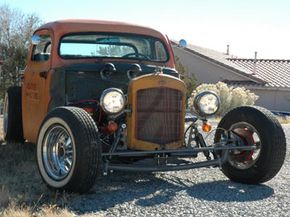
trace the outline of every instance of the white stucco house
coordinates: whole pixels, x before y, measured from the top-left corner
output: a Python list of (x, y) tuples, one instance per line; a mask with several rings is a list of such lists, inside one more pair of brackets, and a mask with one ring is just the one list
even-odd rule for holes
[(290, 60), (278, 59), (247, 59), (237, 58), (230, 55), (209, 49), (193, 45), (188, 45), (185, 47), (179, 47), (176, 42), (172, 42), (173, 46), (174, 54), (178, 57), (185, 68), (196, 77), (198, 83), (217, 83), (219, 80), (234, 86), (243, 86), (258, 95), (259, 97), (256, 104), (267, 108), (273, 111), (290, 112)]

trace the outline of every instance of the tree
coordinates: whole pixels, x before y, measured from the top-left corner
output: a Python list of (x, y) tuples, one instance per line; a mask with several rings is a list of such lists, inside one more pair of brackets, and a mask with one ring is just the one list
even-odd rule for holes
[(5, 4), (0, 6), (0, 60), (3, 60), (2, 73), (0, 80), (0, 99), (3, 98), (4, 90), (9, 86), (14, 84), (18, 76), (18, 69), (23, 69), (25, 65), (26, 60), (31, 37), (31, 36), (36, 28), (41, 25), (42, 21), (37, 15), (33, 14), (25, 14), (19, 10), (10, 8), (8, 5)]
[(195, 77), (194, 74), (190, 73), (189, 72), (183, 65), (181, 62), (179, 57), (175, 56), (176, 70), (180, 73), (181, 77), (181, 78), (184, 82), (187, 88), (186, 99), (187, 101), (191, 95), (193, 91), (196, 87), (196, 82), (197, 82)]

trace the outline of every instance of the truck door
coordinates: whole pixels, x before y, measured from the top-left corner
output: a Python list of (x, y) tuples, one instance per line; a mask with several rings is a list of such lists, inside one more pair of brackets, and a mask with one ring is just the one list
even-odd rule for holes
[(35, 143), (37, 139), (38, 130), (47, 112), (47, 107), (48, 103), (46, 90), (47, 82), (47, 75), (51, 68), (51, 60), (50, 51), (52, 44), (50, 31), (46, 30), (40, 30), (34, 34), (32, 42), (33, 44), (28, 57), (27, 61), (27, 66), (24, 72), (24, 77), (22, 89), (22, 106), (24, 138), (30, 141)]

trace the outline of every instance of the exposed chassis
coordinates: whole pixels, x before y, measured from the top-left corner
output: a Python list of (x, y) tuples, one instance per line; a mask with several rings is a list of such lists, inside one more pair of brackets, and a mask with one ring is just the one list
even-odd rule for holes
[[(187, 118), (186, 122), (191, 122), (185, 133), (189, 133), (189, 139), (186, 143), (184, 149), (170, 150), (138, 151), (118, 151), (116, 146), (107, 153), (102, 153), (103, 165), (103, 172), (105, 175), (110, 171), (118, 170), (127, 171), (140, 171), (145, 172), (168, 171), (184, 170), (204, 167), (215, 166), (221, 167), (228, 159), (229, 153), (231, 151), (251, 151), (257, 149), (257, 146), (253, 145), (249, 145), (245, 146), (239, 137), (234, 133), (230, 131), (225, 131), (223, 138), (221, 141), (210, 146), (208, 146), (202, 134), (198, 131), (196, 121), (199, 120), (195, 117)], [(117, 163), (110, 161), (114, 157), (127, 157), (132, 158), (136, 157), (151, 160), (151, 165), (147, 162), (143, 164), (137, 163)], [(193, 162), (190, 158), (196, 158), (201, 151), (207, 159), (205, 160), (197, 162)], [(195, 141), (196, 147), (190, 147), (191, 141)], [(181, 163), (179, 159), (180, 157), (184, 160)], [(192, 134), (194, 134), (194, 138), (192, 138)], [(210, 155), (212, 154), (213, 158)]]
[[(219, 147), (207, 147), (191, 148), (179, 150), (171, 150), (149, 151), (135, 151), (125, 152), (103, 153), (102, 156), (108, 158), (114, 156), (125, 157), (150, 157), (157, 161), (156, 166), (137, 165), (131, 164), (120, 164), (112, 163), (108, 160), (105, 160), (104, 165), (104, 171), (105, 175), (109, 170), (138, 171), (144, 171), (148, 172), (161, 171), (170, 171), (191, 169), (203, 167), (214, 166), (220, 166), (227, 161), (229, 151), (237, 150), (242, 151), (248, 151), (257, 149), (255, 146), (230, 146), (230, 144), (226, 144), (229, 146)], [(187, 164), (184, 160), (181, 164), (167, 163), (170, 158), (176, 159), (179, 158), (189, 158), (196, 157), (196, 154), (200, 152), (211, 152), (213, 153), (218, 151), (223, 151), (222, 157), (218, 157), (215, 159), (207, 159), (204, 161), (194, 163), (189, 160)]]

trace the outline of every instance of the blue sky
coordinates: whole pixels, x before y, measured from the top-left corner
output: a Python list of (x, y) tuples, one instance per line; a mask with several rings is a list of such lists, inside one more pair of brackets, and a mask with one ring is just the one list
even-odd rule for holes
[(123, 21), (152, 27), (166, 34), (172, 39), (178, 40), (184, 38), (189, 43), (214, 49), (222, 52), (226, 52), (226, 45), (230, 43), (230, 53), (236, 56), (252, 58), (254, 55), (254, 51), (258, 51), (258, 58), (279, 58), (290, 59), (290, 1), (286, 0), (175, 0), (86, 0), (77, 1), (71, 0), (51, 0), (45, 1), (37, 0), (0, 0), (0, 5), (5, 3), (26, 13), (35, 13), (41, 17), (45, 22), (61, 19), (76, 18), (110, 20)]

